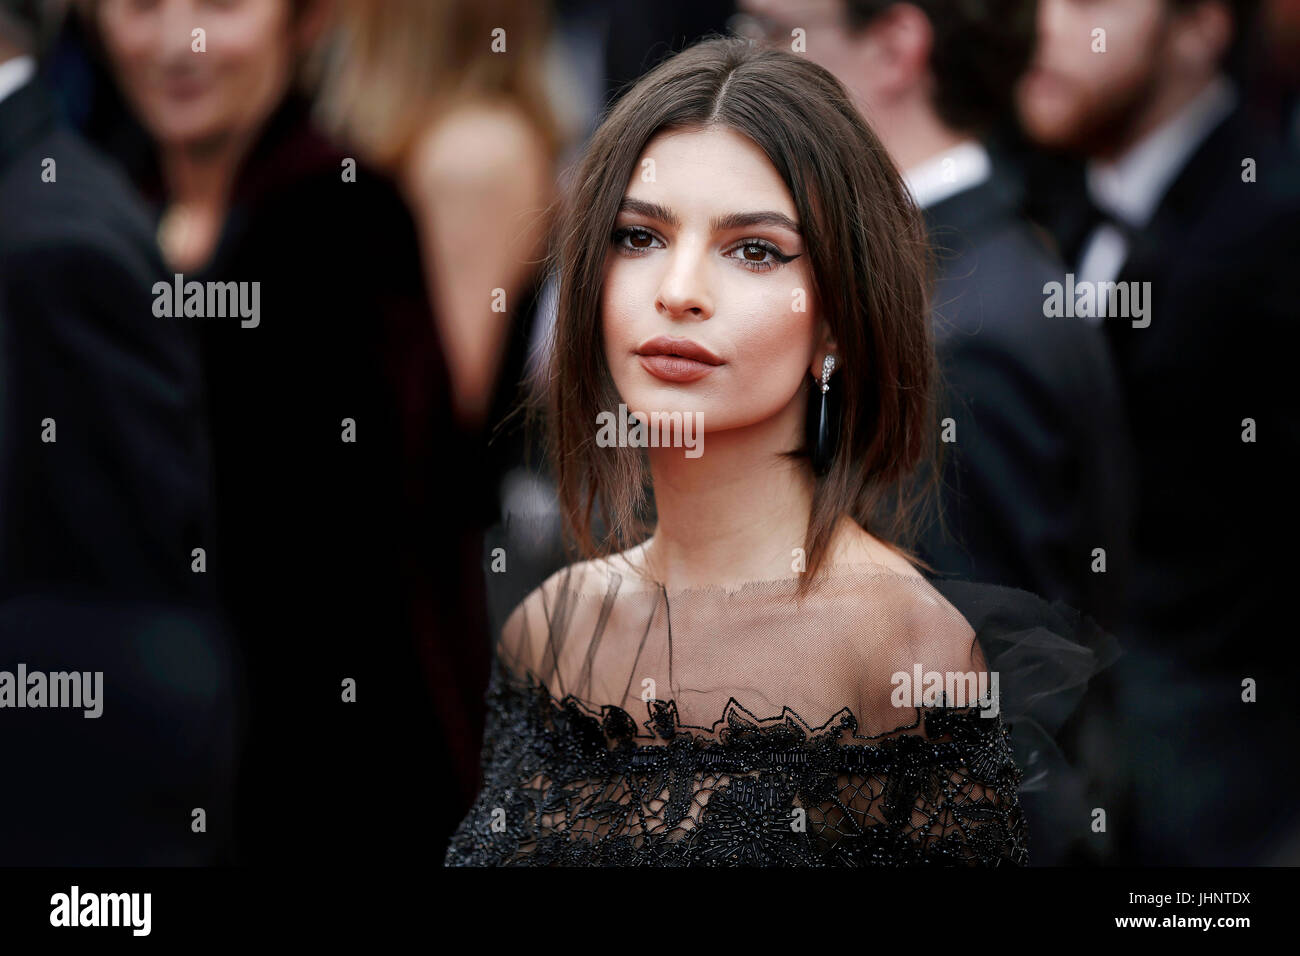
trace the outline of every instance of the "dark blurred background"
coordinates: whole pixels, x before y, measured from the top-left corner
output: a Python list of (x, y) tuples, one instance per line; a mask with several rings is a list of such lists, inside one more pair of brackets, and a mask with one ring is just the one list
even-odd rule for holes
[[(894, 159), (925, 216), (936, 253), (934, 329), (956, 441), (948, 451), (940, 513), (916, 547), (938, 575), (1018, 586), (1081, 609), (1118, 637), (1125, 654), (1098, 677), (1058, 738), (1071, 766), (1027, 799), (1035, 864), (1298, 864), (1300, 811), (1289, 787), (1296, 728), (1284, 570), (1296, 525), (1290, 491), (1300, 438), (1290, 374), (1300, 310), (1290, 282), (1300, 260), (1300, 0), (912, 0), (666, 0), (654, 4), (513, 0), (0, 0), (0, 671), (103, 671), (104, 714), (0, 709), (0, 749), (14, 773), (0, 792), (0, 864), (214, 864), (419, 858), (435, 866), (476, 791), (493, 620), (487, 556), (501, 546), (533, 581), (565, 564), (551, 476), (524, 411), (545, 368), (556, 290), (544, 264), (567, 169), (618, 92), (662, 59), (708, 33), (732, 32), (809, 57), (839, 77)], [(190, 282), (241, 292), (247, 310), (213, 313), (208, 296), (163, 317), (159, 297)], [(1106, 316), (1080, 292), (1100, 282), (1134, 292)]]

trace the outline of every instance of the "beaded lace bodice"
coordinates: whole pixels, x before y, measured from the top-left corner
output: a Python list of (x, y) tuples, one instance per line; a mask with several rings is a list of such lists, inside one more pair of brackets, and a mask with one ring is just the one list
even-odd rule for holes
[[(1027, 830), (1016, 792), (1020, 777), (1001, 717), (974, 699), (979, 675), (989, 676), (971, 625), (924, 579), (869, 566), (834, 569), (797, 601), (794, 579), (674, 593), (608, 562), (588, 562), (556, 574), (510, 616), (496, 645), (483, 750), (484, 786), (447, 850), (447, 865), (723, 865), (1026, 864)], [(922, 693), (928, 675), (944, 677), (943, 692)]]

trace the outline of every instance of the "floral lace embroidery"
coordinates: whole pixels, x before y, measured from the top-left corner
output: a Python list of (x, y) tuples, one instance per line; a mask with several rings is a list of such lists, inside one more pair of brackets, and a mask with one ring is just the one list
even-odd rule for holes
[(488, 692), (488, 721), (483, 751), (484, 786), (447, 850), (445, 865), (653, 865), (847, 866), (924, 864), (1027, 865), (1027, 831), (1017, 792), (1020, 778), (1001, 717), (983, 718), (976, 708), (918, 708), (916, 723), (871, 737), (858, 737), (858, 720), (847, 707), (815, 729), (787, 707), (779, 717), (759, 719), (732, 700), (711, 730), (680, 724), (674, 701), (649, 700), (644, 736), (629, 712), (610, 704), (595, 712), (570, 694), (558, 700), (530, 673), (520, 679), (497, 661)]

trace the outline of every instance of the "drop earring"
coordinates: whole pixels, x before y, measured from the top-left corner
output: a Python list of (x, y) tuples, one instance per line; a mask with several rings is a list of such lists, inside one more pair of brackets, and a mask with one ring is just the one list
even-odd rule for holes
[(830, 377), (836, 365), (834, 354), (827, 354), (824, 359), (820, 387), (820, 406), (813, 455), (813, 468), (816, 475), (823, 475), (828, 471), (835, 454), (838, 435), (838, 409), (832, 401), (830, 393)]

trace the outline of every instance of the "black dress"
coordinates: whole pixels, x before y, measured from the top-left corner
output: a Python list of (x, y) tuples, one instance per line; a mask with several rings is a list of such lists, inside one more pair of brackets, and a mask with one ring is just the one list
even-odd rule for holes
[[(395, 840), (435, 856), (473, 793), (474, 779), (461, 772), (456, 748), (477, 747), (489, 661), (478, 571), (465, 555), (477, 555), (474, 525), (443, 504), (465, 499), (472, 448), (451, 422), (447, 373), (426, 291), (412, 219), (390, 183), (362, 165), (353, 181), (342, 174), (346, 152), (314, 131), (306, 102), (290, 97), (270, 120), (238, 176), (231, 213), (212, 262), (200, 280), (261, 281), (261, 320), (255, 329), (216, 316), (202, 320), (203, 358), (213, 431), (218, 534), (210, 551), (245, 649), (251, 711), (239, 805), (245, 857), (379, 855)], [(421, 806), (419, 814), (391, 814), (393, 803)], [(356, 681), (355, 702), (343, 701), (345, 679)], [(423, 741), (421, 759), (412, 758), (411, 741)]]
[[(669, 593), (621, 557), (571, 566), (553, 576), (510, 615), (496, 644), (483, 755), (485, 786), (451, 842), (446, 865), (656, 865), (848, 866), (894, 864), (1026, 865), (1029, 858), (1029, 823), (1018, 793), (1023, 776), (1006, 719), (1014, 716), (1036, 749), (1057, 725), (1050, 712), (1072, 710), (1068, 692), (1110, 661), (1104, 649), (1085, 646), (1058, 632), (1070, 628), (1024, 591), (965, 585), (960, 599), (998, 598), (975, 614), (981, 633), (928, 580), (869, 565), (832, 568), (797, 602), (794, 578)], [(1016, 694), (978, 682), (1006, 663), (1012, 668), (999, 676)], [(1016, 708), (1014, 715), (985, 704), (991, 698)], [(1041, 666), (1047, 657), (1059, 663), (1049, 678)]]

